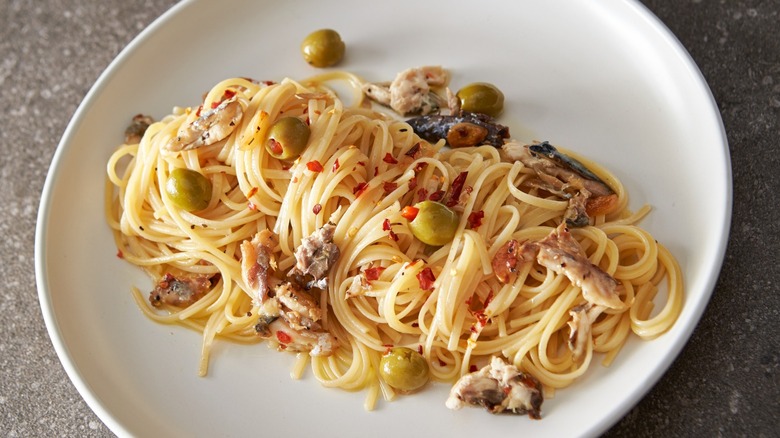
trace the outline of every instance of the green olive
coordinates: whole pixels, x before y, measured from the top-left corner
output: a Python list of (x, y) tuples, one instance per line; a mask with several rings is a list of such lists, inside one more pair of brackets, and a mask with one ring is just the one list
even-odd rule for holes
[(457, 213), (443, 204), (435, 201), (426, 200), (418, 203), (413, 206), (418, 209), (417, 215), (409, 224), (410, 229), (415, 237), (424, 243), (435, 246), (441, 246), (452, 241), (458, 227), (460, 219)]
[(166, 190), (172, 202), (178, 207), (187, 211), (196, 211), (201, 210), (207, 207), (211, 199), (212, 191), (212, 185), (210, 180), (199, 172), (190, 169), (182, 168), (175, 168), (170, 174), (166, 182)]
[(426, 384), (429, 379), (429, 367), (427, 362), (423, 356), (415, 350), (405, 347), (394, 347), (380, 359), (380, 376), (387, 384), (396, 389), (402, 391), (407, 392), (416, 390)]
[(486, 114), (493, 117), (497, 117), (503, 110), (504, 102), (504, 95), (498, 88), (489, 83), (477, 82), (468, 85), (460, 89), (457, 94), (463, 111)]
[(306, 147), (310, 136), (310, 128), (304, 121), (296, 117), (284, 117), (277, 120), (270, 128), (267, 135), (266, 146), (266, 150), (273, 156), (282, 160), (292, 160), (298, 157)]
[(345, 45), (340, 36), (335, 30), (329, 29), (320, 29), (308, 35), (303, 41), (301, 45), (301, 51), (306, 62), (315, 67), (321, 68), (333, 66), (339, 62), (343, 57), (345, 50)]

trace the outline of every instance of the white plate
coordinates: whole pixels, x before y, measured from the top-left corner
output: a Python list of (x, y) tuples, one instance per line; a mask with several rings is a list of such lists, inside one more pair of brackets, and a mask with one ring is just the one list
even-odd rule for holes
[[(93, 410), (116, 434), (144, 436), (236, 436), (264, 434), (350, 436), (439, 436), (594, 435), (604, 431), (622, 417), (662, 375), (688, 339), (711, 295), (722, 261), (730, 222), (731, 178), (727, 144), (717, 108), (698, 69), (673, 35), (639, 3), (631, 1), (493, 1), (478, 3), (462, 0), (370, 2), (349, 0), (323, 2), (234, 0), (215, 2), (203, 0), (180, 3), (143, 32), (105, 71), (77, 111), (57, 150), (43, 192), (36, 239), (36, 267), (41, 306), (52, 341), (70, 378)], [(684, 310), (673, 330), (653, 342), (631, 341), (610, 368), (595, 366), (579, 382), (544, 403), (542, 421), (512, 416), (491, 416), (479, 408), (452, 412), (444, 407), (445, 385), (390, 403), (381, 402), (374, 413), (362, 410), (365, 394), (323, 389), (309, 373), (301, 382), (289, 379), (291, 357), (260, 346), (251, 347), (218, 342), (208, 377), (196, 377), (201, 337), (187, 329), (153, 324), (140, 313), (129, 294), (131, 284), (148, 285), (144, 274), (115, 257), (116, 249), (103, 215), (104, 172), (107, 158), (120, 141), (128, 120), (139, 111), (161, 117), (175, 105), (196, 105), (202, 92), (224, 77), (241, 75), (258, 79), (303, 78), (318, 73), (299, 57), (299, 43), (309, 31), (323, 27), (339, 29), (349, 48), (341, 67), (371, 80), (385, 80), (406, 67), (438, 63), (453, 71), (453, 87), (476, 80), (496, 83), (508, 96), (503, 120), (519, 140), (544, 139), (582, 153), (612, 169), (628, 186), (634, 208), (648, 202), (655, 208), (643, 225), (672, 250), (682, 265), (687, 292)]]

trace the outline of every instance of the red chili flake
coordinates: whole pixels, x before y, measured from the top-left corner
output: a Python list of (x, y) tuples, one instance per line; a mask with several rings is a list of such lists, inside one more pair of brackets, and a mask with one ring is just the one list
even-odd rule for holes
[(386, 218), (383, 222), (383, 231), (390, 231), (391, 229), (391, 225), (390, 220)]
[(443, 190), (439, 190), (432, 193), (431, 194), (428, 199), (434, 201), (439, 201), (444, 197), (445, 193)]
[(408, 150), (405, 154), (407, 156), (412, 158), (416, 158), (416, 156), (420, 153), (421, 149), (421, 144), (422, 143), (418, 142)]
[(256, 211), (257, 210), (257, 206), (254, 203), (250, 202), (248, 204), (248, 209), (252, 211)]
[(443, 367), (446, 366), (446, 362), (442, 361), (444, 360), (439, 359), (438, 361), (439, 365)]
[(494, 295), (492, 289), (488, 294), (483, 305), (484, 308), (487, 308), (494, 298)]
[(426, 189), (424, 188), (420, 188), (417, 193), (417, 198), (419, 203), (420, 202), (426, 199), (427, 195), (428, 194)]
[(413, 172), (418, 173), (427, 167), (428, 164), (423, 162), (419, 162), (415, 167)]
[(306, 165), (309, 170), (313, 172), (321, 172), (323, 171), (323, 167), (321, 163), (320, 162), (316, 160), (311, 160), (313, 161), (309, 161)]
[(365, 270), (365, 274), (366, 280), (371, 281), (373, 281), (378, 280), (382, 272), (387, 268), (379, 266), (378, 266), (376, 267), (372, 267)]
[(398, 185), (397, 183), (393, 182), (384, 182), (383, 185), (384, 195), (386, 196), (388, 195), (397, 189)]
[(374, 171), (374, 175), (375, 177), (378, 176), (379, 172), (379, 168), (377, 167), (375, 167)]
[(256, 194), (259, 189), (256, 187), (252, 187), (246, 195), (247, 198), (249, 198)]
[(339, 168), (340, 166), (339, 161), (340, 160), (336, 159), (332, 167), (332, 172), (336, 172)]
[(389, 164), (396, 164), (398, 163), (398, 159), (397, 161), (388, 151), (383, 159), (383, 161)]
[(412, 177), (409, 181), (408, 184), (409, 190), (412, 191), (417, 187), (417, 179), (416, 177)]
[(452, 207), (457, 204), (461, 195), (466, 179), (468, 175), (468, 172), (461, 172), (453, 181), (449, 194), (449, 198), (445, 205)]
[(420, 285), (421, 289), (426, 290), (433, 290), (434, 286), (434, 283), (436, 279), (430, 267), (426, 267), (416, 275)]
[(281, 169), (286, 171), (290, 169), (291, 167), (291, 166), (287, 164), (283, 164)]
[(277, 331), (276, 336), (279, 342), (284, 344), (288, 344), (292, 341), (292, 337), (288, 334), (285, 332), (281, 331)]
[(394, 232), (391, 230), (390, 229), (389, 234), (390, 239), (397, 242), (399, 239), (398, 235)]
[(358, 161), (357, 164), (364, 167), (366, 166), (366, 163), (363, 161)]
[(281, 144), (281, 143), (272, 138), (268, 140), (268, 146), (271, 152), (275, 155), (281, 155), (283, 152), (283, 148)]
[[(487, 317), (484, 312), (484, 310), (479, 310), (477, 311), (472, 311), (472, 316), (474, 316), (477, 321), (474, 325), (479, 325), (478, 329), (480, 329), (487, 325)], [(478, 328), (472, 327), (472, 331), (474, 331)]]
[(482, 225), (482, 220), (484, 217), (484, 211), (480, 210), (480, 211), (473, 212), (469, 214), (468, 221), (469, 227), (472, 229), (476, 229), (480, 226)]
[(415, 322), (410, 325), (415, 328), (419, 327), (419, 323), (417, 322)]
[(353, 188), (353, 194), (355, 194), (357, 198), (358, 197), (367, 189), (368, 184), (366, 182), (362, 182), (358, 184)]
[(418, 345), (418, 353), (421, 355), (423, 355), (423, 347), (420, 343), (420, 345)]
[(123, 252), (120, 248), (119, 250), (117, 250), (116, 256), (121, 259), (125, 258), (124, 257)]
[(469, 366), (469, 372), (473, 372), (471, 373), (478, 371), (478, 367), (477, 366), (472, 364), (472, 365)]
[(321, 212), (322, 208), (321, 203), (320, 205), (319, 203), (314, 205), (312, 210), (315, 215), (319, 214)]
[(415, 207), (411, 206), (405, 206), (402, 210), (400, 215), (410, 221), (414, 220), (419, 212), (419, 209)]

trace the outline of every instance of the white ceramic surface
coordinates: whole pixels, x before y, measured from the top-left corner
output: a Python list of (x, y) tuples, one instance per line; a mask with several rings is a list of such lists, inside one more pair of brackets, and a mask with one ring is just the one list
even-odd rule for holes
[[(41, 308), (55, 348), (70, 378), (93, 410), (116, 434), (140, 436), (449, 436), (556, 436), (597, 435), (620, 419), (663, 374), (688, 339), (711, 295), (723, 258), (731, 214), (731, 177), (727, 143), (717, 108), (698, 69), (672, 34), (638, 2), (618, 0), (484, 1), (446, 0), (374, 2), (347, 0), (320, 2), (264, 0), (184, 1), (155, 22), (130, 44), (101, 76), (76, 113), (57, 150), (43, 192), (36, 239), (36, 267)], [(291, 357), (265, 348), (217, 343), (207, 378), (197, 377), (200, 336), (186, 329), (155, 324), (144, 318), (131, 298), (129, 287), (150, 284), (142, 273), (116, 257), (116, 249), (103, 215), (105, 164), (130, 118), (139, 111), (161, 117), (175, 105), (196, 105), (202, 92), (224, 77), (243, 75), (259, 79), (303, 78), (318, 73), (300, 58), (298, 44), (309, 31), (325, 26), (339, 30), (349, 47), (341, 67), (375, 81), (391, 79), (397, 71), (417, 65), (440, 64), (451, 70), (453, 88), (475, 80), (496, 83), (506, 94), (506, 109), (501, 118), (516, 138), (547, 140), (579, 152), (607, 166), (626, 183), (634, 208), (649, 202), (655, 209), (643, 223), (681, 262), (687, 290), (684, 311), (672, 330), (653, 342), (630, 341), (610, 368), (595, 366), (579, 382), (544, 403), (542, 421), (512, 416), (491, 416), (479, 408), (452, 412), (443, 405), (448, 388), (440, 384), (416, 396), (380, 404), (375, 412), (363, 411), (364, 394), (323, 389), (308, 372), (300, 382), (289, 379)]]

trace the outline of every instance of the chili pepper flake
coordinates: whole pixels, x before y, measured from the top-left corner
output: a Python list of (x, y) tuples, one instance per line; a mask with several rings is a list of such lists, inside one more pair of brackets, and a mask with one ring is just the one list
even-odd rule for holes
[(397, 242), (399, 239), (398, 235), (393, 231), (391, 229), (389, 232), (389, 238), (394, 241)]
[(398, 164), (398, 160), (396, 159), (388, 152), (383, 159), (383, 161), (389, 164)]
[(365, 270), (365, 274), (366, 280), (371, 281), (373, 281), (378, 280), (382, 272), (387, 268), (379, 266), (378, 266), (376, 267), (372, 267)]
[(357, 198), (358, 197), (367, 189), (368, 184), (365, 182), (361, 182), (356, 185), (353, 189), (353, 194), (355, 194)]
[(428, 198), (429, 200), (434, 201), (439, 201), (444, 197), (445, 193), (443, 190), (439, 190), (432, 193), (431, 194)]
[(421, 152), (421, 144), (422, 143), (418, 142), (408, 150), (405, 154), (407, 156), (412, 158), (416, 158), (419, 153)]
[(248, 204), (248, 209), (252, 211), (256, 211), (257, 210), (257, 206), (254, 203), (250, 202)]
[(336, 159), (332, 167), (332, 172), (336, 172), (339, 169), (340, 165), (339, 161), (340, 160)]
[(124, 257), (123, 251), (120, 249), (118, 249), (116, 255), (118, 258), (123, 259)]
[(324, 169), (322, 165), (319, 161), (315, 160), (311, 160), (313, 161), (309, 161), (306, 165), (309, 171), (316, 172), (318, 173), (323, 171)]
[(460, 198), (468, 174), (467, 170), (459, 174), (453, 181), (450, 190), (449, 194), (449, 198), (446, 203), (447, 206), (451, 207), (457, 204)]
[(315, 215), (319, 214), (321, 212), (322, 208), (321, 203), (320, 205), (319, 203), (314, 205), (312, 210)]
[(391, 229), (391, 224), (390, 220), (386, 218), (383, 222), (383, 231), (390, 231)]
[(387, 181), (389, 182), (384, 182), (383, 185), (384, 195), (387, 196), (398, 188), (398, 184), (394, 182), (391, 182)]
[(247, 198), (249, 198), (256, 194), (258, 191), (259, 190), (258, 187), (252, 187), (246, 195)]
[(478, 371), (478, 367), (475, 365), (473, 364), (469, 366), (469, 372), (473, 373), (474, 372)]
[(484, 211), (480, 210), (480, 211), (471, 212), (468, 217), (468, 224), (471, 229), (476, 229), (482, 225), (482, 221), (484, 217)]
[(430, 267), (426, 267), (416, 275), (416, 279), (417, 278), (420, 285), (421, 289), (429, 291), (434, 289), (434, 284), (436, 279)]
[(408, 184), (409, 190), (412, 191), (417, 187), (417, 177), (413, 177), (409, 180)]

